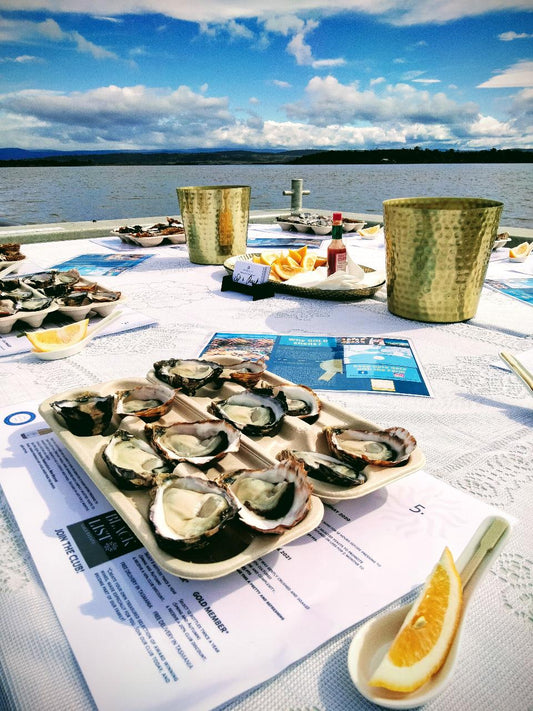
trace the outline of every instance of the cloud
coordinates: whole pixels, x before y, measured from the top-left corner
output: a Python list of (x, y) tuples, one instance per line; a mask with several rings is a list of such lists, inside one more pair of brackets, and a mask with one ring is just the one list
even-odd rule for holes
[[(290, 14), (287, 13), (287, 0), (270, 0), (267, 5), (261, 0), (249, 0), (245, 3), (234, 0), (196, 0), (192, 2), (183, 0), (115, 0), (112, 4), (107, 0), (52, 0), (2, 0), (2, 9), (22, 12), (39, 10), (60, 13), (85, 14), (108, 20), (128, 14), (159, 14), (171, 18), (200, 23), (224, 23), (232, 20), (256, 18), (272, 26), (287, 26), (297, 14), (311, 14), (315, 17), (338, 14), (348, 11), (364, 13), (380, 17), (384, 22), (399, 25), (438, 24), (466, 17), (471, 17), (504, 10), (531, 11), (531, 0), (471, 0), (467, 3), (461, 0), (342, 0), (290, 0)], [(293, 24), (286, 32), (291, 35), (301, 29)]]
[(56, 21), (50, 18), (42, 22), (38, 22), (23, 20), (12, 20), (0, 17), (0, 42), (26, 42), (38, 39), (43, 39), (53, 42), (74, 44), (79, 52), (91, 54), (96, 59), (117, 59), (117, 55), (100, 46), (89, 41), (76, 31), (64, 31)]
[(413, 79), (413, 82), (416, 83), (427, 84), (431, 84), (440, 83), (441, 80), (437, 79), (425, 78), (416, 78), (418, 79)]
[(42, 58), (31, 55), (22, 55), (15, 57), (8, 57), (0, 58), (0, 63), (17, 63), (21, 64), (42, 63), (45, 61)]
[(291, 88), (292, 85), (288, 82), (286, 81), (273, 79), (271, 83), (276, 86), (280, 88), (286, 89), (287, 88)]
[(379, 95), (370, 90), (361, 91), (356, 83), (348, 85), (340, 83), (334, 76), (330, 75), (324, 78), (316, 76), (309, 81), (305, 90), (306, 98), (285, 106), (289, 119), (306, 120), (315, 125), (325, 125), (330, 123), (359, 125), (374, 122), (394, 123), (399, 120), (410, 121), (421, 124), (433, 124), (441, 122), (449, 124), (460, 124), (473, 119), (478, 113), (477, 107), (472, 103), (459, 104), (449, 98), (442, 92), (432, 94), (425, 90), (420, 90), (407, 84), (387, 85)]
[(529, 38), (533, 37), (533, 34), (523, 32), (521, 33), (517, 33), (513, 31), (508, 31), (498, 35), (498, 39), (505, 42), (512, 41), (516, 39), (522, 39)]
[(528, 88), (533, 87), (533, 61), (521, 60), (505, 70), (501, 71), (490, 79), (477, 86), (477, 88)]

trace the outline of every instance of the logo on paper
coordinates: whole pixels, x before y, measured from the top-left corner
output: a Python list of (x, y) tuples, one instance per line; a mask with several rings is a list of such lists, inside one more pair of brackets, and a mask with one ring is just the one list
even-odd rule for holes
[(18, 426), (28, 424), (34, 420), (35, 420), (36, 416), (34, 413), (27, 411), (19, 411), (7, 415), (4, 419), (4, 424), (11, 426)]

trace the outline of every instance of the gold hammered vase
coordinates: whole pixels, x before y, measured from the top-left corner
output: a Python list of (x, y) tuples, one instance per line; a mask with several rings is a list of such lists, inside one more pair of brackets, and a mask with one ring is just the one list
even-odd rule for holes
[(222, 264), (228, 257), (246, 253), (246, 248), (251, 186), (222, 185), (216, 186), (190, 186), (177, 188), (177, 192), (181, 216), (184, 226), (191, 262), (201, 264)]
[(462, 321), (472, 318), (476, 312), (492, 248), (496, 237), (503, 204), (497, 201), (479, 198), (439, 197), (390, 199), (383, 202), (386, 262), (388, 310), (399, 316), (419, 321), (448, 323)]

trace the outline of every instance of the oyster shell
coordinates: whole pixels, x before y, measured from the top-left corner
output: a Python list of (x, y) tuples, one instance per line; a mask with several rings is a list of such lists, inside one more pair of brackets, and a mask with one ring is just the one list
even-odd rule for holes
[(275, 397), (271, 394), (266, 394), (252, 390), (245, 391), (232, 395), (226, 399), (212, 401), (208, 408), (211, 413), (229, 422), (242, 431), (245, 435), (258, 436), (264, 435), (273, 436), (280, 430), (287, 409), (285, 398), (281, 393)]
[(353, 462), (363, 462), (379, 466), (389, 467), (398, 465), (407, 461), (416, 446), (416, 440), (408, 431), (400, 427), (393, 427), (380, 431), (372, 431), (360, 430), (350, 427), (326, 427), (324, 431), (331, 452), (344, 461)]
[(175, 462), (187, 461), (201, 468), (209, 466), (213, 462), (221, 459), (230, 452), (238, 451), (240, 444), (240, 432), (230, 424), (221, 420), (206, 420), (195, 422), (179, 422), (166, 426), (155, 423), (147, 427), (147, 431), (154, 447), (168, 460)]
[(317, 420), (320, 414), (321, 407), (321, 403), (316, 393), (310, 388), (304, 385), (292, 385), (270, 386), (266, 384), (262, 387), (255, 388), (257, 392), (262, 391), (267, 392), (269, 389), (275, 397), (281, 392), (285, 397), (288, 410), (286, 415), (297, 417), (311, 424)]
[(156, 478), (156, 486), (151, 490), (152, 502), (150, 507), (149, 518), (158, 545), (171, 555), (178, 555), (185, 550), (203, 547), (209, 543), (212, 537), (224, 527), (237, 513), (237, 504), (226, 488), (214, 482), (199, 477), (185, 476), (161, 476)]
[(114, 399), (113, 395), (99, 395), (89, 392), (85, 392), (72, 399), (52, 402), (51, 407), (56, 414), (60, 416), (71, 433), (78, 436), (88, 436), (100, 434), (106, 430), (112, 418)]
[(252, 360), (253, 359), (243, 360), (236, 359), (230, 362), (226, 362), (220, 361), (220, 365), (224, 367), (218, 379), (222, 381), (233, 381), (247, 388), (253, 387), (261, 378), (267, 367), (264, 359)]
[(222, 371), (222, 366), (214, 362), (200, 359), (169, 359), (156, 362), (153, 367), (157, 377), (173, 387), (181, 390), (188, 395), (194, 395), (197, 390), (209, 382), (217, 379)]
[(20, 302), (16, 299), (6, 294), (0, 294), (0, 317), (11, 316), (15, 314), (20, 308)]
[(169, 412), (172, 406), (176, 391), (162, 384), (160, 385), (143, 385), (130, 389), (119, 391), (115, 393), (115, 412), (120, 417), (124, 417), (129, 415), (138, 417), (146, 422), (150, 422), (159, 419)]
[[(283, 450), (276, 456), (279, 461), (295, 459), (302, 464), (308, 476), (322, 481), (345, 487), (359, 486), (367, 481), (367, 476), (362, 470), (362, 466), (357, 467), (352, 464), (343, 462), (333, 457), (318, 452), (291, 450)], [(361, 462), (363, 466), (366, 464)]]
[(240, 470), (229, 472), (221, 477), (221, 481), (228, 486), (230, 491), (240, 504), (238, 515), (242, 522), (253, 529), (263, 533), (280, 534), (298, 524), (308, 513), (311, 503), (312, 487), (301, 464), (294, 460), (281, 462), (267, 469), (259, 470)]
[(164, 460), (150, 445), (144, 435), (144, 422), (132, 416), (124, 419), (121, 427), (113, 434), (102, 453), (103, 460), (106, 464), (111, 475), (119, 488), (128, 489), (149, 488), (154, 485), (154, 479), (157, 474), (171, 472), (170, 467)]

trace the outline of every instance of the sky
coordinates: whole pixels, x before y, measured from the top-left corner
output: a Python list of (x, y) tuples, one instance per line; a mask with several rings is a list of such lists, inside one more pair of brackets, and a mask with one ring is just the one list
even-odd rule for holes
[(414, 148), (469, 150), (514, 148), (533, 149), (532, 105), (533, 101), (533, 0), (0, 0), (0, 147), (57, 150), (129, 150), (258, 149), (262, 150)]

